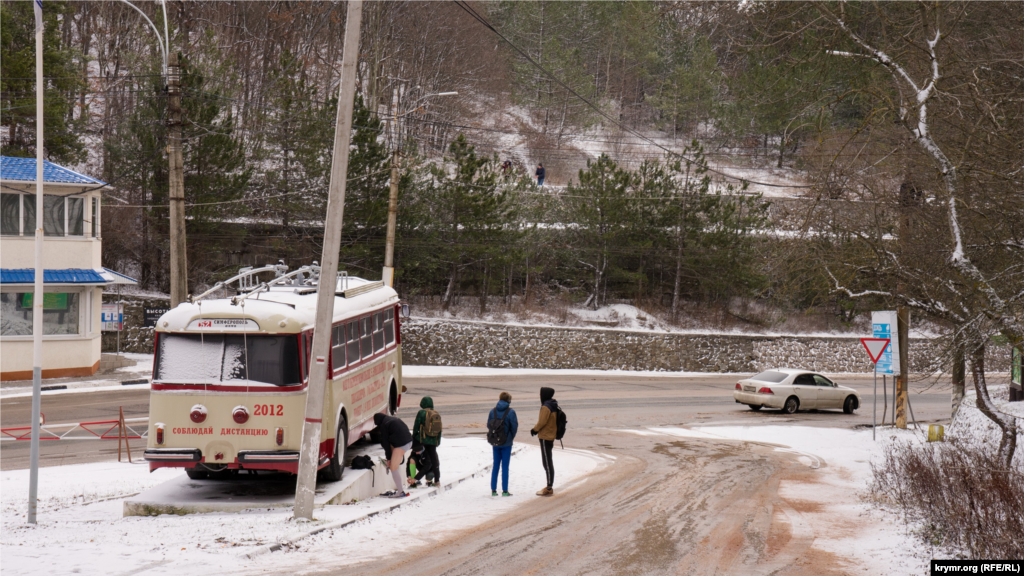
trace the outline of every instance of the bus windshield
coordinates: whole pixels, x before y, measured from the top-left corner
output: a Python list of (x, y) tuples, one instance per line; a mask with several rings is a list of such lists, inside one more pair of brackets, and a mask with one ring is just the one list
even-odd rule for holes
[(295, 335), (181, 334), (159, 333), (154, 368), (154, 382), (186, 384), (218, 384), (292, 386), (301, 384), (298, 339)]

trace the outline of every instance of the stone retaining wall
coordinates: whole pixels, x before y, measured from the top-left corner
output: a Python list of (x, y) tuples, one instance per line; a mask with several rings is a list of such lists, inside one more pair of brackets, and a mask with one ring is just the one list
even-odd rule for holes
[[(402, 324), (403, 362), (412, 365), (469, 366), (502, 368), (634, 370), (708, 372), (756, 372), (775, 367), (797, 367), (826, 372), (869, 373), (872, 368), (858, 337), (812, 337), (676, 334), (619, 330), (521, 326), (462, 321), (406, 319)], [(167, 300), (125, 296), (125, 330), (121, 334), (121, 352), (153, 352), (153, 328), (143, 328), (143, 306), (167, 306)], [(915, 338), (910, 344), (913, 372), (932, 372), (941, 369), (942, 350), (940, 343)], [(1000, 372), (1009, 370), (1009, 347), (989, 347), (987, 370)], [(116, 351), (116, 333), (106, 331), (103, 335), (103, 352)], [(106, 302), (117, 298), (105, 295)]]
[[(550, 369), (602, 369), (707, 372), (756, 372), (775, 367), (797, 367), (826, 372), (870, 372), (872, 367), (858, 337), (819, 337), (674, 334), (571, 328), (516, 326), (475, 322), (408, 320), (403, 322), (403, 362), (407, 364)], [(929, 340), (915, 339), (910, 342), (911, 372), (930, 372), (941, 369), (942, 350), (939, 344)], [(989, 371), (1008, 371), (1009, 352), (1003, 348), (992, 348), (987, 361)]]

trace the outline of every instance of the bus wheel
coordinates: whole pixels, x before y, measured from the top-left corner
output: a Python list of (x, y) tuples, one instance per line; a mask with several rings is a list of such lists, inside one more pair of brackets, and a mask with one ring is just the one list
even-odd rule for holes
[(198, 467), (193, 468), (186, 468), (185, 470), (188, 478), (195, 480), (204, 479), (208, 479), (208, 473), (204, 470), (203, 470)]
[(398, 405), (398, 393), (397, 386), (393, 381), (390, 390), (389, 402), (388, 409), (388, 413), (393, 416), (397, 413)]
[(343, 475), (347, 449), (347, 421), (345, 417), (341, 416), (337, 430), (335, 451), (327, 466), (320, 470), (318, 474), (318, 479), (327, 482), (335, 482), (341, 480)]

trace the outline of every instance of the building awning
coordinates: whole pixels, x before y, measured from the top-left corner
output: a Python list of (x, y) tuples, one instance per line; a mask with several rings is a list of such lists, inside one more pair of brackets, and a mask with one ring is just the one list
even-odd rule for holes
[[(71, 269), (44, 269), (44, 284), (71, 284), (84, 285), (137, 284), (136, 280), (124, 275), (105, 268), (93, 269)], [(33, 285), (35, 269), (0, 269), (0, 284), (7, 285)]]
[(128, 276), (103, 267), (104, 275), (110, 277), (111, 281), (108, 283), (122, 285), (138, 285), (138, 280), (132, 278)]

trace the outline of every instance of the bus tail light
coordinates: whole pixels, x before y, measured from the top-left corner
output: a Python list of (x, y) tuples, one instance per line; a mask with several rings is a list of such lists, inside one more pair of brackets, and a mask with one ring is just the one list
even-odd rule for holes
[(737, 390), (741, 390), (742, 388), (740, 383), (736, 383), (735, 388)]
[(241, 405), (235, 407), (232, 412), (232, 416), (234, 421), (239, 424), (243, 424), (247, 422), (249, 418), (249, 413), (246, 407)]
[(284, 429), (281, 427), (277, 427), (275, 437), (277, 446), (282, 446), (284, 442)]
[(206, 407), (201, 404), (196, 404), (191, 408), (190, 415), (191, 420), (195, 423), (200, 423), (204, 422), (207, 416), (207, 411)]
[(156, 445), (164, 445), (164, 431), (165, 425), (162, 423), (155, 424), (156, 436)]
[(758, 393), (767, 394), (774, 394), (774, 393), (771, 388), (765, 387), (763, 387), (758, 390)]

